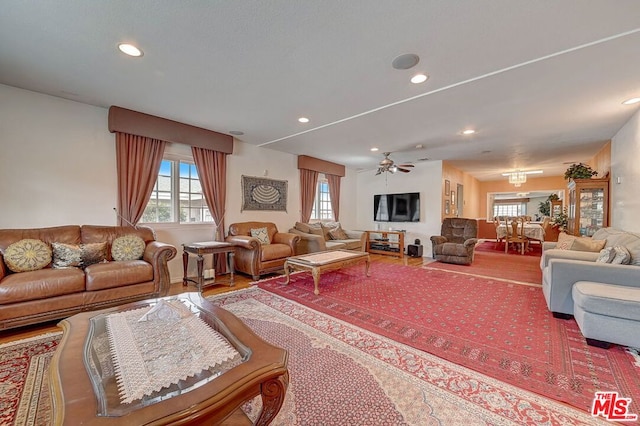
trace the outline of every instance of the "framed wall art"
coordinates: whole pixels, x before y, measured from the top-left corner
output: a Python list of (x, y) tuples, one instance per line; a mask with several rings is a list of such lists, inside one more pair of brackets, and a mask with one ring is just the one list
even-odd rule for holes
[(271, 179), (263, 177), (253, 177), (241, 175), (242, 183), (242, 204), (241, 211), (248, 210), (273, 211), (287, 211), (287, 189), (288, 183), (287, 181)]
[(445, 180), (445, 195), (448, 196), (450, 195), (450, 182), (449, 180)]
[(448, 200), (445, 200), (445, 206), (444, 210), (445, 215), (449, 215), (450, 213), (450, 200), (446, 199)]

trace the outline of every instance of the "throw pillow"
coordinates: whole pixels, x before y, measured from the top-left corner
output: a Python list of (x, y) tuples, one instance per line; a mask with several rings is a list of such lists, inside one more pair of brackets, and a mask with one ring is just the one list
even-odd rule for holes
[(270, 244), (270, 241), (266, 226), (261, 228), (250, 229), (251, 235), (251, 236), (257, 238), (260, 243), (264, 245), (266, 245)]
[(81, 252), (81, 257), (82, 261), (81, 266), (84, 268), (90, 265), (107, 261), (108, 253), (108, 245), (106, 241), (101, 243), (95, 243), (83, 244), (80, 246)]
[(577, 251), (598, 252), (603, 249), (606, 243), (606, 240), (594, 240), (590, 237), (576, 237), (571, 247), (571, 250)]
[(5, 263), (10, 270), (14, 272), (25, 272), (38, 270), (44, 268), (51, 262), (52, 256), (52, 251), (48, 244), (38, 239), (23, 239), (8, 246), (5, 251), (4, 256)]
[(112, 257), (114, 261), (128, 261), (141, 259), (145, 251), (146, 245), (143, 239), (137, 235), (129, 234), (117, 238), (113, 241), (111, 251)]
[(564, 233), (560, 233), (558, 236), (558, 240), (556, 246), (556, 248), (564, 250), (570, 250), (576, 237), (568, 235), (569, 234)]
[(82, 258), (80, 246), (71, 244), (52, 242), (53, 256), (53, 260), (52, 267), (58, 269), (74, 267), (80, 267), (82, 262)]
[(341, 227), (337, 228), (329, 231), (329, 234), (332, 240), (344, 240), (349, 239), (349, 237)]
[(329, 233), (331, 230), (331, 228), (329, 228), (320, 223), (320, 226), (322, 230), (322, 234), (325, 240), (325, 241), (329, 241), (332, 239)]
[(615, 255), (610, 263), (615, 264), (619, 264), (626, 265), (630, 263), (631, 257), (629, 250), (623, 246), (616, 246), (612, 248), (615, 254)]
[(107, 242), (99, 243), (84, 244), (78, 245), (54, 242), (52, 243), (53, 253), (53, 260), (52, 267), (58, 269), (73, 267), (79, 267), (84, 268), (92, 264), (98, 263), (106, 261), (108, 253), (107, 248)]
[(611, 263), (614, 258), (616, 255), (616, 253), (613, 247), (608, 247), (601, 250), (599, 256), (596, 261), (602, 263)]

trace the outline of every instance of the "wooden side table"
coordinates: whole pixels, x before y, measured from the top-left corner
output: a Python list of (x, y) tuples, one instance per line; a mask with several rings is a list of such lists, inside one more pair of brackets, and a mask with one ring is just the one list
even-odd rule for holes
[[(229, 286), (234, 286), (234, 266), (235, 246), (229, 242), (210, 241), (205, 242), (195, 242), (182, 244), (183, 248), (183, 286), (187, 286), (189, 281), (194, 282), (198, 287), (198, 291), (201, 291), (205, 285), (205, 281), (203, 273), (203, 255), (208, 254), (225, 254), (230, 272), (230, 278), (228, 282)], [(196, 279), (189, 278), (187, 272), (189, 257), (189, 253), (197, 255), (197, 275)], [(215, 278), (207, 285), (212, 285), (217, 284)]]

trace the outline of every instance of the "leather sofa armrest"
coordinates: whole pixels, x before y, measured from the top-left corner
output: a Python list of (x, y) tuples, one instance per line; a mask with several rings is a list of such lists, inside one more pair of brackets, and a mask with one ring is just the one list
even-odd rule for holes
[(327, 251), (326, 243), (324, 237), (316, 234), (305, 233), (293, 228), (288, 231), (299, 236), (294, 253), (298, 255), (323, 251)]
[(152, 265), (154, 273), (154, 281), (160, 296), (165, 296), (169, 293), (171, 282), (168, 266), (168, 262), (176, 256), (178, 250), (172, 245), (156, 241), (151, 241), (146, 246), (143, 256), (143, 260), (144, 260)]
[(299, 241), (300, 237), (299, 235), (292, 233), (287, 233), (279, 232), (274, 234), (273, 241), (275, 243), (286, 244), (290, 246), (292, 250), (292, 253), (295, 253), (296, 243)]
[(228, 236), (225, 241), (235, 245), (235, 246), (243, 248), (249, 250), (260, 250), (260, 244), (257, 238), (249, 236), (236, 235), (234, 236)]

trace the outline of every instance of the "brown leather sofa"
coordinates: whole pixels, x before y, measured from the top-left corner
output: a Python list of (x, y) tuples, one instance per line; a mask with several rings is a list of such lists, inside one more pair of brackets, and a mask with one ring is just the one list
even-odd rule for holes
[[(155, 234), (151, 228), (140, 226), (135, 228), (110, 226), (71, 225), (57, 227), (28, 229), (0, 229), (0, 330), (68, 317), (79, 312), (119, 305), (124, 303), (167, 295), (170, 285), (170, 278), (167, 264), (176, 254), (176, 247), (156, 241)], [(12, 272), (5, 263), (4, 255), (8, 246), (23, 239), (38, 239), (50, 245), (54, 242), (76, 245), (107, 242), (107, 261), (90, 265), (83, 269), (76, 267), (56, 269), (50, 264), (42, 269), (25, 272)], [(116, 237), (133, 234), (142, 238), (146, 245), (142, 260), (111, 261), (111, 244)]]
[[(252, 276), (253, 280), (258, 280), (261, 275), (276, 272), (283, 269), (284, 263), (288, 257), (293, 256), (295, 252), (295, 247), (300, 237), (290, 233), (279, 232), (275, 224), (270, 222), (243, 222), (231, 224), (226, 241), (236, 245), (234, 262), (235, 270)], [(261, 244), (257, 238), (251, 236), (251, 229), (266, 228), (270, 244)]]
[(366, 233), (362, 231), (348, 230), (343, 230), (347, 237), (344, 239), (333, 239), (328, 232), (341, 227), (341, 223), (337, 222), (318, 223), (310, 224), (296, 222), (293, 228), (289, 228), (288, 232), (299, 235), (300, 239), (296, 245), (295, 254), (298, 255), (323, 251), (344, 249), (349, 250), (366, 251)]

